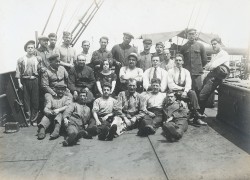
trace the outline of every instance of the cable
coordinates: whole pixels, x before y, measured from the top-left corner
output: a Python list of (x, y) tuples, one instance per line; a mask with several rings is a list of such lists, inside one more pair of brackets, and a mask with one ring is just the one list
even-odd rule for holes
[(68, 6), (69, 0), (66, 0), (65, 7), (64, 5), (63, 13), (62, 13), (60, 21), (56, 31), (56, 35), (57, 34), (59, 29), (61, 25), (61, 23), (63, 19), (65, 13)]
[(212, 6), (212, 3), (210, 1), (210, 6), (209, 7), (206, 15), (202, 25), (199, 33), (197, 37), (198, 39), (199, 37), (199, 36), (207, 19), (209, 13)]
[(196, 24), (198, 17), (199, 16), (202, 3), (199, 4), (198, 13), (195, 20), (194, 25), (194, 29), (196, 26)]

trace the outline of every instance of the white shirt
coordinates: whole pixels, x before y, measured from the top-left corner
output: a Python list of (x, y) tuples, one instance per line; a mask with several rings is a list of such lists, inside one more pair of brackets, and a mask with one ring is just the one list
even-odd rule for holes
[(220, 52), (214, 55), (209, 63), (204, 67), (206, 71), (207, 70), (210, 71), (223, 64), (227, 66), (229, 69), (229, 62), (230, 58), (228, 53), (225, 51), (221, 49)]
[(178, 85), (179, 77), (179, 68), (175, 67), (168, 71), (168, 88), (171, 90), (180, 90), (184, 88), (182, 87), (185, 87), (184, 91), (187, 92), (191, 89), (192, 85), (192, 82), (190, 73), (187, 69), (183, 68), (181, 68), (181, 77), (180, 81), (182, 86)]
[(133, 78), (137, 80), (138, 81), (142, 81), (143, 75), (143, 70), (140, 68), (129, 69), (127, 66), (123, 66), (125, 67), (121, 67), (119, 75), (119, 76), (121, 80), (121, 76), (124, 76), (124, 79), (128, 80), (129, 78)]
[(163, 104), (164, 100), (166, 97), (166, 93), (163, 93), (159, 92), (158, 94), (154, 94), (150, 93), (147, 97), (146, 101), (147, 109), (150, 108), (154, 107), (155, 108), (161, 108), (161, 109), (163, 108)]
[[(161, 80), (161, 92), (165, 92), (167, 88), (168, 78), (167, 79), (168, 74), (169, 73), (165, 70), (159, 67), (157, 67), (156, 76), (157, 78)], [(147, 90), (151, 85), (151, 80), (153, 77), (155, 69), (156, 68), (152, 67), (148, 69), (144, 72), (143, 77), (143, 87)]]
[(91, 53), (84, 54), (86, 53), (82, 52), (80, 53), (86, 57), (86, 63), (84, 64), (89, 64), (91, 61), (91, 57), (93, 57), (89, 54)]

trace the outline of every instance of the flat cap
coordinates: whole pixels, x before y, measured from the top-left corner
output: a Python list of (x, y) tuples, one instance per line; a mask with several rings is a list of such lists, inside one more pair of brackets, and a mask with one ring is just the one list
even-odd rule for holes
[(31, 44), (35, 45), (35, 41), (33, 40), (29, 40), (29, 41), (25, 43), (24, 48), (25, 52), (26, 50), (28, 45)]
[(64, 83), (60, 82), (56, 83), (54, 87), (57, 88), (66, 88), (67, 87)]
[(48, 61), (56, 60), (59, 56), (58, 54), (52, 54), (48, 59)]
[(193, 28), (189, 28), (191, 29), (187, 29), (186, 32), (188, 33), (192, 31), (195, 31), (196, 33), (197, 30)]
[(138, 57), (136, 53), (130, 53), (128, 56), (128, 58), (131, 57), (131, 56), (136, 58), (137, 61), (138, 59)]
[(134, 37), (131, 33), (127, 32), (124, 32), (123, 35), (126, 36), (124, 35), (128, 36), (132, 39), (134, 39)]
[(156, 46), (161, 45), (163, 47), (165, 47), (163, 43), (162, 42), (158, 42), (157, 41)]
[(143, 41), (144, 44), (149, 43), (147, 44), (152, 44), (152, 39), (147, 38), (146, 37)]
[(63, 36), (71, 36), (73, 34), (69, 33), (71, 32), (65, 31), (63, 32)]
[(40, 36), (39, 35), (38, 40), (47, 40), (48, 41), (50, 39), (46, 36), (42, 36), (44, 35)]

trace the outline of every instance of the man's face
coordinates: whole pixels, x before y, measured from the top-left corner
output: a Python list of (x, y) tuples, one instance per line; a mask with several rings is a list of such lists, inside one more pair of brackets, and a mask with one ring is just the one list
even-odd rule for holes
[(143, 43), (144, 49), (145, 50), (149, 51), (151, 49), (152, 43), (146, 42), (147, 43)]
[(42, 39), (40, 40), (39, 41), (40, 45), (43, 47), (47, 47), (48, 45), (48, 40)]
[(151, 85), (153, 93), (158, 93), (160, 90), (160, 84), (158, 83), (155, 83), (151, 84)]
[(56, 42), (57, 42), (57, 38), (55, 37), (49, 37), (49, 41), (51, 46), (55, 46)]
[(50, 66), (54, 69), (58, 69), (59, 65), (60, 65), (60, 61), (58, 57), (57, 59), (55, 59), (50, 62)]
[(82, 44), (83, 53), (84, 52), (88, 52), (88, 51), (90, 47), (90, 43), (88, 42), (86, 42)]
[(129, 45), (132, 39), (130, 36), (126, 35), (124, 35), (123, 39), (123, 43), (127, 45)]
[(134, 93), (135, 92), (137, 87), (136, 82), (137, 81), (130, 81), (128, 85), (128, 89), (129, 93)]
[(153, 57), (152, 60), (152, 66), (154, 67), (158, 67), (160, 65), (160, 61), (159, 57)]
[(197, 33), (195, 32), (197, 31), (189, 31), (187, 34), (187, 39), (192, 42), (195, 41)]
[(175, 93), (170, 93), (172, 94), (168, 94), (167, 98), (168, 104), (173, 104), (175, 102), (176, 98), (174, 94)]
[(164, 49), (164, 52), (167, 58), (168, 61), (171, 57), (171, 55), (169, 49)]
[(83, 56), (78, 56), (77, 59), (77, 65), (81, 67), (84, 67), (86, 62), (86, 58)]
[(211, 43), (212, 47), (215, 52), (219, 52), (221, 48), (221, 45), (216, 41), (212, 41)]
[(63, 36), (63, 38), (64, 44), (69, 45), (70, 45), (72, 38), (72, 36)]
[(30, 55), (32, 55), (34, 53), (35, 49), (34, 44), (29, 44), (26, 49), (27, 53)]
[(156, 52), (159, 54), (163, 53), (164, 49), (165, 48), (161, 45), (157, 45), (155, 48)]
[(182, 57), (177, 56), (175, 60), (176, 67), (180, 68), (180, 66), (181, 68), (184, 62), (182, 59)]
[(134, 68), (136, 65), (137, 59), (135, 57), (131, 56), (130, 55), (128, 59), (129, 63), (129, 66), (130, 68)]
[(104, 85), (103, 90), (103, 96), (107, 98), (108, 97), (109, 97), (111, 93), (111, 89), (109, 87), (105, 87)]
[(107, 60), (103, 62), (103, 70), (109, 70), (109, 62)]
[(86, 103), (87, 95), (86, 93), (79, 93), (78, 97), (78, 101), (80, 104), (84, 104), (85, 101)]
[(64, 88), (55, 88), (55, 89), (57, 96), (61, 98), (61, 96), (62, 98), (64, 94), (66, 89)]
[(100, 43), (100, 47), (103, 49), (106, 49), (108, 42), (106, 39), (101, 39), (99, 43)]

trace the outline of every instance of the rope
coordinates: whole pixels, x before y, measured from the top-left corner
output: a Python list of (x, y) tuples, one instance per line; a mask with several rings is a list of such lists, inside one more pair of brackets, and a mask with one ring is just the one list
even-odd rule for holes
[(65, 6), (64, 7), (63, 12), (61, 16), (59, 24), (57, 28), (56, 33), (57, 34), (60, 27), (65, 13), (69, 3), (69, 0), (66, 0)]
[(195, 20), (194, 25), (194, 29), (196, 26), (196, 24), (198, 17), (199, 16), (202, 3), (202, 1), (199, 5), (198, 13)]

